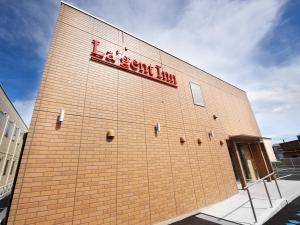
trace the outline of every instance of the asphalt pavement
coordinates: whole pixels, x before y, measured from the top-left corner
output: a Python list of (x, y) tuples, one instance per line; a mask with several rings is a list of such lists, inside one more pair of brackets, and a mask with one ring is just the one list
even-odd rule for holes
[(180, 221), (170, 224), (172, 225), (217, 225), (219, 224), (215, 223), (201, 219), (194, 216), (190, 216), (192, 217), (189, 217)]
[(291, 174), (287, 176), (285, 175), (282, 176), (284, 177), (279, 179), (286, 180), (296, 180), (300, 181), (300, 175)]
[(287, 205), (269, 220), (263, 225), (293, 225), (300, 224), (300, 197), (297, 198), (289, 204)]
[[(287, 205), (269, 220), (265, 223), (263, 224), (266, 225), (294, 225), (298, 224), (300, 225), (300, 196), (293, 201)], [(212, 222), (201, 219), (194, 216), (192, 216), (177, 222), (176, 222), (171, 225), (219, 225), (216, 223)], [(293, 174), (292, 176), (285, 177), (281, 180), (300, 180), (300, 175), (296, 174), (297, 175)]]

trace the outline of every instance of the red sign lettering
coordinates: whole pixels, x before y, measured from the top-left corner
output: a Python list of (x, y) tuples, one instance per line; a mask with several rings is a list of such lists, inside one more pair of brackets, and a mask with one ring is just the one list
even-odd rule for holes
[(167, 72), (162, 70), (160, 65), (155, 66), (156, 70), (156, 74), (155, 76), (153, 69), (155, 67), (150, 64), (148, 65), (142, 62), (140, 62), (135, 59), (131, 59), (127, 56), (123, 56), (118, 60), (117, 56), (120, 55), (120, 51), (116, 50), (115, 55), (112, 51), (108, 51), (105, 53), (97, 50), (97, 49), (101, 42), (93, 39), (93, 47), (90, 60), (101, 63), (120, 69), (127, 71), (133, 74), (147, 78), (177, 88), (176, 76)]

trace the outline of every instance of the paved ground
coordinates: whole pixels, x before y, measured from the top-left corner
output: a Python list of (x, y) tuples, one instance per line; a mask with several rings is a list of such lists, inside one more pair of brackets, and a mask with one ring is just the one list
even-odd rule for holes
[[(257, 224), (262, 224), (269, 219), (276, 213), (285, 206), (287, 202), (291, 202), (300, 195), (300, 181), (288, 180), (279, 180), (278, 183), (282, 194), (284, 198), (280, 199), (276, 186), (274, 181), (267, 183), (268, 190), (272, 201), (273, 206), (271, 209), (266, 193), (263, 183), (259, 183), (251, 187), (250, 186), (250, 191), (258, 222)], [(239, 191), (239, 194), (233, 196), (226, 200), (210, 206), (201, 210), (200, 212), (205, 214), (224, 219), (238, 223), (249, 224), (254, 224), (254, 216), (252, 212), (248, 196), (246, 191)], [(201, 215), (197, 218), (205, 219)]]
[(9, 196), (6, 196), (0, 200), (0, 208), (4, 208), (8, 207), (8, 205), (10, 201), (10, 196), (12, 195), (7, 195)]
[[(263, 225), (291, 225), (300, 224), (300, 197), (299, 197), (286, 206), (281, 210), (274, 216)], [(193, 216), (186, 219), (177, 222), (172, 224), (173, 225), (217, 225), (217, 223), (210, 222)]]
[(292, 175), (288, 174), (290, 176), (284, 177), (287, 175), (285, 174), (284, 173), (283, 178), (280, 179), (285, 180), (296, 180), (300, 181), (300, 175), (290, 174)]
[[(225, 224), (225, 220), (241, 224), (254, 224), (254, 220), (248, 197), (246, 191), (240, 191), (238, 194), (226, 200), (210, 206), (201, 210), (199, 214), (172, 224), (175, 225), (208, 225)], [(267, 184), (273, 204), (273, 207), (271, 208), (264, 189), (263, 184), (258, 184), (250, 188), (253, 202), (258, 220), (258, 224), (262, 224), (283, 208), (284, 208), (287, 202), (292, 202), (295, 198), (299, 199), (299, 205), (300, 201), (300, 181), (290, 180), (280, 180), (278, 182), (284, 199), (280, 199), (274, 181)], [(284, 223), (275, 223), (276, 219), (269, 223), (269, 222), (265, 225), (294, 225), (287, 220), (289, 219), (283, 218)], [(293, 215), (299, 210), (300, 214), (300, 206), (295, 208), (295, 203), (291, 203), (289, 207), (294, 208)], [(226, 224), (231, 224), (233, 223), (226, 222)], [(286, 209), (290, 212), (289, 208)], [(289, 217), (291, 218), (296, 219), (293, 217)]]
[(9, 196), (6, 196), (0, 200), (0, 225), (2, 225), (6, 224), (5, 220), (6, 221), (5, 217), (6, 219), (7, 208), (10, 202), (10, 199), (11, 195), (7, 195)]
[(265, 223), (263, 224), (266, 225), (284, 225), (286, 224), (291, 225), (296, 224), (300, 224), (300, 197), (299, 197), (286, 206), (278, 213)]
[(179, 221), (175, 223), (172, 223), (172, 225), (217, 225), (219, 224), (215, 223), (201, 219), (194, 216), (187, 218), (183, 220)]

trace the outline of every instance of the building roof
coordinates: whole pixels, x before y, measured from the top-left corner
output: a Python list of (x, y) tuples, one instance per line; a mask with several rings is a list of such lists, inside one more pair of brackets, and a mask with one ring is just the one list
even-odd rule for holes
[(230, 141), (231, 140), (233, 140), (237, 142), (259, 142), (263, 140), (265, 138), (260, 136), (255, 136), (243, 134), (239, 134), (241, 135), (237, 135), (229, 136)]
[(284, 145), (295, 144), (300, 144), (300, 140), (293, 140), (291, 141), (286, 141), (282, 143), (280, 143), (280, 145)]
[(21, 116), (15, 107), (13, 103), (10, 99), (4, 88), (2, 84), (0, 82), (0, 88), (3, 92), (9, 102), (15, 111), (17, 115), (23, 123), (27, 130), (28, 130), (28, 128), (26, 124)]

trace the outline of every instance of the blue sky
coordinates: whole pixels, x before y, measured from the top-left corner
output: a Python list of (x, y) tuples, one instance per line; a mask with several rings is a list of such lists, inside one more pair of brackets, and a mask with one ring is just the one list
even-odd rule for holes
[[(151, 1), (126, 0), (122, 1), (80, 0), (69, 0), (68, 2), (130, 32), (187, 61), (247, 91), (251, 103), (263, 135), (270, 137), (276, 142), (282, 139), (291, 140), (300, 132), (300, 8), (300, 1), (270, 0), (266, 1), (220, 0), (213, 1), (207, 0), (191, 0), (183, 1), (179, 0)], [(0, 81), (22, 116), (29, 123), (35, 98), (43, 70), (49, 45), (60, 5), (60, 1), (54, 0), (0, 0)]]

